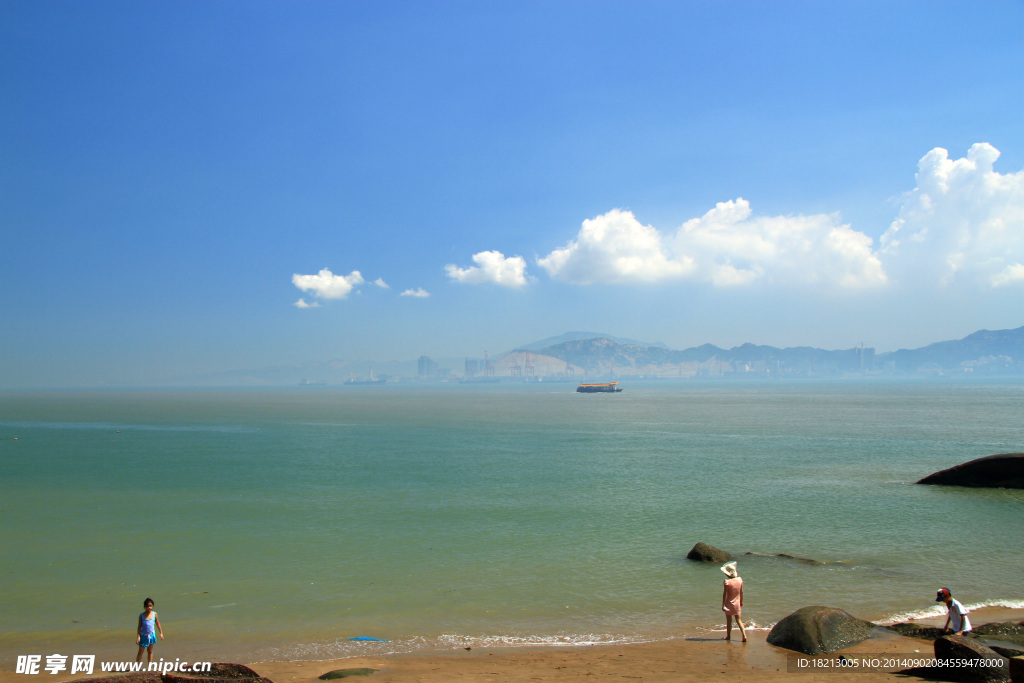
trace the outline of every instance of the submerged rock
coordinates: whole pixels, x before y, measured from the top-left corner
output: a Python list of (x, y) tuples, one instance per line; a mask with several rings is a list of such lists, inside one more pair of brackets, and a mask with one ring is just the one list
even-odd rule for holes
[(770, 554), (755, 552), (746, 552), (745, 555), (770, 558), (778, 558), (790, 560), (804, 564), (818, 566), (825, 565), (826, 563), (812, 559), (795, 556), (784, 553)]
[(868, 638), (877, 627), (875, 624), (859, 619), (840, 609), (822, 606), (809, 606), (800, 609), (779, 621), (772, 629), (767, 638), (769, 644), (810, 655), (827, 654), (857, 644)]
[(920, 484), (996, 488), (1008, 488), (1019, 489), (1024, 488), (1024, 453), (1010, 453), (993, 455), (980, 458), (934, 473), (916, 482)]
[(697, 542), (689, 552), (686, 557), (690, 560), (706, 562), (721, 563), (729, 562), (734, 559), (730, 553), (710, 545), (702, 542)]

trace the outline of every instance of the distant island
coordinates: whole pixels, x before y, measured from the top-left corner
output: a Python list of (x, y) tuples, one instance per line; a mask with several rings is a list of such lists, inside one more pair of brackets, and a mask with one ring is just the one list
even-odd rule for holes
[(380, 384), (400, 382), (432, 382), (443, 381), (468, 383), (609, 381), (614, 380), (804, 378), (879, 377), (972, 377), (1024, 375), (1024, 327), (997, 331), (981, 330), (959, 340), (937, 342), (921, 348), (878, 353), (871, 347), (860, 346), (839, 350), (799, 347), (780, 348), (747, 343), (727, 350), (710, 344), (675, 351), (660, 343), (647, 343), (594, 332), (570, 332), (528, 344), (492, 357), (434, 359), (425, 355), (416, 360), (386, 362), (343, 360), (222, 373), (199, 377), (177, 378), (169, 384), (234, 386)]

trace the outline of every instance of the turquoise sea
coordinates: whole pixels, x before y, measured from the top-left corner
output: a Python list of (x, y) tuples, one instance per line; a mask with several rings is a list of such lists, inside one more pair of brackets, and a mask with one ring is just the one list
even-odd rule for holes
[[(1024, 382), (978, 383), (933, 380), (877, 382), (632, 382), (618, 395), (576, 394), (571, 384), (412, 385), (234, 390), (98, 391), (0, 394), (0, 648), (5, 667), (17, 654), (87, 654), (134, 660), (136, 619), (144, 597), (153, 597), (168, 639), (158, 644), (158, 656), (216, 660), (319, 659), (359, 654), (488, 645), (638, 641), (701, 633), (723, 625), (719, 568), (683, 559), (700, 540), (739, 554), (747, 621), (764, 628), (801, 606), (826, 603), (876, 621), (934, 612), (933, 591), (945, 584), (966, 604), (1024, 606), (1024, 492), (914, 486), (927, 473), (992, 453), (1024, 451)], [(812, 566), (781, 558), (742, 556), (747, 551), (812, 558), (828, 564)], [(373, 636), (389, 642), (352, 642), (354, 636)]]

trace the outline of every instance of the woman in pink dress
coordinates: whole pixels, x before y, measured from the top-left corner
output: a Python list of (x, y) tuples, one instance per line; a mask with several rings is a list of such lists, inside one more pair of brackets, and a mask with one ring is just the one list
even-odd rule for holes
[(722, 601), (722, 608), (726, 615), (727, 621), (727, 632), (724, 640), (731, 640), (732, 621), (734, 617), (741, 632), (743, 642), (747, 641), (744, 625), (740, 618), (743, 601), (743, 579), (739, 577), (735, 562), (730, 562), (720, 568), (728, 577), (724, 582)]

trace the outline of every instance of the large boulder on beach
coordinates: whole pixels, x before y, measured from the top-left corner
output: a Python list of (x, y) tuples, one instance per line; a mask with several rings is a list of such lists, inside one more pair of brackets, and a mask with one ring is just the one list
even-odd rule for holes
[(800, 609), (779, 621), (772, 629), (767, 638), (769, 644), (810, 655), (827, 654), (859, 643), (868, 638), (877, 627), (874, 623), (859, 619), (840, 609), (822, 606), (809, 606)]
[(935, 640), (934, 651), (936, 660), (949, 663), (953, 660), (972, 660), (972, 665), (956, 666), (955, 664), (937, 668), (942, 670), (934, 672), (946, 680), (967, 683), (1003, 683), (1010, 680), (1008, 658), (983, 645), (976, 639), (959, 635), (949, 635)]
[(735, 559), (730, 553), (710, 545), (702, 542), (697, 542), (689, 552), (686, 557), (687, 559), (702, 562), (725, 563)]
[(1024, 489), (1024, 453), (1010, 453), (993, 455), (980, 458), (931, 474), (916, 483), (921, 484), (959, 486), (970, 487), (1001, 488)]
[(1010, 659), (987, 647), (974, 637), (961, 635), (945, 635), (936, 640), (934, 644), (935, 661), (941, 665), (909, 669), (897, 672), (902, 675), (913, 676), (927, 680), (946, 681), (965, 683), (1006, 683), (1012, 680), (1016, 683), (1017, 679), (1011, 677), (1011, 663)]

